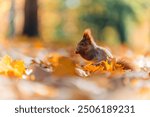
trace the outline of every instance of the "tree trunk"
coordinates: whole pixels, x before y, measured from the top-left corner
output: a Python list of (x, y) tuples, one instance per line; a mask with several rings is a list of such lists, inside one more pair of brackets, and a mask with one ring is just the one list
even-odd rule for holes
[(37, 13), (38, 7), (37, 2), (39, 1), (35, 0), (25, 0), (25, 13), (24, 24), (23, 31), (23, 35), (26, 35), (31, 37), (36, 36), (38, 36), (38, 17)]
[(15, 30), (14, 20), (15, 16), (15, 0), (11, 0), (11, 4), (9, 18), (9, 26), (8, 37), (12, 38), (14, 36)]

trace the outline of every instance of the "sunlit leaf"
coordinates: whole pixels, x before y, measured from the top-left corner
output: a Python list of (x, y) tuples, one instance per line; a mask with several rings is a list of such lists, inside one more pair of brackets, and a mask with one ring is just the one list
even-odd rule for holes
[(103, 66), (99, 64), (100, 65), (95, 65), (92, 63), (90, 63), (86, 65), (82, 68), (86, 71), (88, 71), (92, 73), (93, 72), (100, 70), (100, 71), (104, 70), (104, 67)]
[(83, 69), (87, 71), (93, 73), (91, 72), (102, 71), (107, 71), (112, 72), (119, 71), (123, 71), (124, 70), (122, 65), (121, 64), (117, 64), (115, 59), (113, 59), (109, 62), (107, 61), (103, 61), (97, 64), (91, 63), (88, 64), (83, 67)]
[(0, 74), (6, 75), (12, 77), (20, 77), (20, 79), (25, 72), (25, 66), (23, 61), (21, 60), (12, 60), (12, 58), (8, 56), (4, 56), (0, 61)]

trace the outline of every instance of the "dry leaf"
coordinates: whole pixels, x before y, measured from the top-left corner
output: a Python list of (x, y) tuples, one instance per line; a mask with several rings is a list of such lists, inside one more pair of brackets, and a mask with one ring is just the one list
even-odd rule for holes
[(92, 63), (90, 63), (86, 65), (83, 67), (84, 70), (90, 72), (90, 73), (98, 71), (98, 70), (101, 71), (105, 68), (99, 64), (100, 65), (95, 65)]
[(8, 56), (4, 56), (0, 61), (0, 74), (6, 75), (12, 77), (20, 77), (20, 79), (25, 72), (25, 66), (23, 61), (21, 60), (12, 60), (12, 58)]
[(113, 60), (109, 62), (107, 61), (103, 61), (98, 64), (96, 64), (90, 63), (84, 66), (83, 69), (90, 72), (90, 73), (98, 71), (107, 71), (112, 72), (119, 71), (123, 71), (123, 69), (122, 65), (118, 64), (117, 64), (115, 59), (111, 59)]
[(53, 67), (57, 67), (59, 65), (58, 61), (59, 63), (59, 58), (62, 57), (58, 54), (57, 53), (53, 54), (49, 57), (45, 57), (45, 58), (44, 62), (48, 63), (47, 62), (52, 64)]
[(63, 77), (64, 76), (72, 76), (76, 75), (75, 67), (76, 67), (75, 63), (71, 58), (59, 55), (60, 54), (54, 54), (49, 57), (46, 57), (44, 61), (46, 64), (51, 64), (51, 65), (53, 69), (53, 73), (54, 75)]
[(58, 66), (54, 68), (54, 72), (53, 73), (58, 76), (62, 76), (60, 77), (65, 76), (72, 76), (76, 75), (75, 66), (74, 60), (73, 62), (70, 58), (66, 57), (60, 57), (58, 61)]

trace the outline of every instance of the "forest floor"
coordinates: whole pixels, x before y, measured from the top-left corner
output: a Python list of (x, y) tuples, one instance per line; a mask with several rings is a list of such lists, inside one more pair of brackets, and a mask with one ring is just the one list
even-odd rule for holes
[(2, 41), (0, 45), (0, 83), (0, 93), (1, 91), (0, 99), (150, 99), (150, 55), (148, 52), (143, 55), (135, 52), (123, 46), (110, 48), (115, 57), (128, 57), (131, 61), (137, 68), (135, 71), (125, 70), (120, 66), (115, 63), (115, 61), (110, 64), (105, 61), (103, 65), (96, 66), (91, 63), (86, 61), (78, 55), (74, 54), (75, 46), (60, 46), (57, 44), (45, 44), (40, 41), (12, 41)]

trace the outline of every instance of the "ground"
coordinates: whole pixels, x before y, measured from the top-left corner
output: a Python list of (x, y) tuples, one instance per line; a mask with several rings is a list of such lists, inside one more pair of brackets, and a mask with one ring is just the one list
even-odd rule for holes
[(0, 93), (1, 91), (0, 99), (150, 99), (150, 78), (149, 74), (150, 60), (149, 53), (138, 54), (127, 47), (122, 46), (114, 47), (110, 47), (110, 49), (116, 58), (126, 57), (130, 59), (132, 63), (136, 66), (136, 70), (132, 71), (130, 70), (126, 70), (114, 62), (111, 63), (111, 64), (106, 61), (100, 65), (94, 65), (91, 63), (86, 61), (78, 55), (74, 53), (75, 49), (75, 45), (64, 45), (52, 44), (44, 43), (40, 41), (28, 41), (26, 40), (22, 41), (12, 40), (1, 41), (0, 48), (0, 54), (1, 58), (0, 63), (0, 71), (1, 75), (0, 80)]

